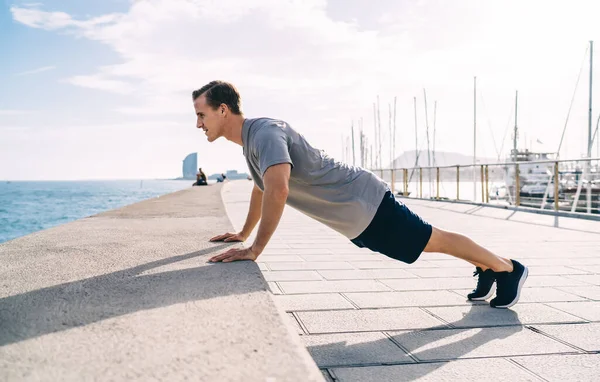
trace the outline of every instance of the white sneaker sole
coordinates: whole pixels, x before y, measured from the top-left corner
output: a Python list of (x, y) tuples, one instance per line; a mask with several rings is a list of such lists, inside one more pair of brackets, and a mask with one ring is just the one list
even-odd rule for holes
[(494, 281), (494, 283), (490, 289), (490, 291), (485, 296), (479, 297), (475, 297), (468, 300), (470, 301), (483, 301), (489, 299), (495, 292), (496, 288), (496, 284)]
[(525, 265), (524, 267), (524, 271), (519, 281), (518, 287), (517, 294), (514, 300), (510, 303), (505, 305), (495, 306), (495, 308), (506, 309), (504, 308), (509, 308), (516, 304), (518, 302), (523, 285), (526, 280), (528, 276), (528, 269)]

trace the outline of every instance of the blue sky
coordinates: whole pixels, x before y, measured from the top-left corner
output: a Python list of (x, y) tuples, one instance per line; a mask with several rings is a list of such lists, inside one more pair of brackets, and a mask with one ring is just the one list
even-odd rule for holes
[[(373, 141), (372, 104), (379, 94), (385, 129), (389, 102), (398, 97), (397, 153), (414, 149), (413, 97), (418, 97), (419, 120), (424, 122), (423, 88), (427, 89), (430, 122), (434, 101), (438, 101), (436, 149), (472, 155), (472, 81), (476, 74), (479, 82), (478, 156), (495, 157), (512, 112), (515, 90), (520, 90), (521, 147), (539, 139), (545, 143), (532, 148), (553, 151), (557, 148), (578, 72), (589, 40), (600, 42), (600, 32), (594, 15), (600, 14), (600, 6), (594, 1), (552, 3), (541, 1), (416, 0), (412, 1), (307, 0), (299, 3), (283, 0), (197, 0), (14, 1), (0, 0), (0, 97), (0, 179), (80, 179), (165, 178), (179, 176), (182, 159), (190, 152), (199, 151), (200, 165), (212, 173), (232, 168), (246, 170), (240, 147), (221, 140), (210, 145), (196, 128), (189, 93), (214, 78), (233, 81), (241, 91), (246, 116), (270, 116), (287, 120), (316, 146), (341, 159), (342, 136), (348, 136), (350, 124), (363, 117), (367, 137)], [(585, 66), (561, 154), (565, 157), (579, 157), (584, 151), (587, 129), (587, 70)], [(422, 149), (425, 141), (425, 125), (420, 123), (418, 137)], [(600, 92), (596, 91), (594, 121), (600, 111)], [(386, 145), (383, 162), (390, 161)]]

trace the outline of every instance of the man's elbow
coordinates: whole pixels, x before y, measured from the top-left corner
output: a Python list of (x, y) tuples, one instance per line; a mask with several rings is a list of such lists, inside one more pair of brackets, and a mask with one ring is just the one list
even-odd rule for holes
[(269, 190), (268, 190), (272, 197), (277, 199), (278, 200), (286, 201), (289, 194), (289, 188), (287, 184), (280, 184), (282, 185), (277, 185), (269, 188)]

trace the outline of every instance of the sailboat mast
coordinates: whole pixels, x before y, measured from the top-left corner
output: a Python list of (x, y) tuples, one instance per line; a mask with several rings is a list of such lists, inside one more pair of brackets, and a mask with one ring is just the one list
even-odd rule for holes
[(354, 133), (353, 120), (351, 123), (351, 137), (352, 151), (351, 149), (352, 157), (352, 165), (355, 166), (355, 142)]
[(477, 116), (476, 109), (476, 94), (477, 96), (476, 87), (477, 82), (476, 79), (476, 75), (474, 78), (474, 131), (473, 148), (474, 146), (473, 153), (473, 187), (474, 191), (473, 196), (473, 200), (476, 201), (477, 195), (477, 182), (476, 159), (476, 114)]
[(418, 164), (418, 131), (417, 116), (417, 112), (416, 97), (413, 98), (414, 102), (414, 108), (415, 128), (415, 167), (419, 167)]
[[(587, 151), (588, 158), (592, 158), (592, 144), (593, 146), (592, 137), (592, 85), (593, 63), (593, 41), (590, 41), (590, 48), (589, 89), (589, 102), (588, 125), (588, 153)], [(591, 201), (592, 197), (591, 192), (591, 177), (587, 184), (587, 213), (591, 213)], [(587, 170), (590, 175), (591, 167), (591, 160), (586, 163)]]
[(590, 54), (589, 77), (589, 102), (588, 125), (588, 149), (587, 154), (588, 158), (592, 158), (592, 86), (593, 64), (593, 41), (590, 41)]
[(518, 107), (518, 91), (516, 91), (515, 100), (515, 122), (514, 126), (513, 145), (513, 154), (514, 158), (512, 158), (513, 162), (517, 160), (516, 156), (517, 154), (517, 149), (518, 129), (517, 125)]

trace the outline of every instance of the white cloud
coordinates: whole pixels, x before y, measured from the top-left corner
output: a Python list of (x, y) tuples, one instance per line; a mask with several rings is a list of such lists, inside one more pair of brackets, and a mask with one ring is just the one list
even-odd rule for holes
[[(438, 149), (469, 153), (472, 148), (472, 78), (477, 74), (480, 96), (485, 99), (486, 110), (479, 109), (479, 155), (494, 156), (487, 120), (493, 128), (496, 141), (502, 136), (513, 104), (514, 90), (520, 89), (521, 97), (519, 125), (532, 137), (538, 136), (551, 147), (557, 145), (581, 60), (588, 40), (600, 37), (595, 18), (600, 12), (600, 3), (591, 0), (566, 3), (539, 1), (505, 1), (501, 2), (424, 0), (413, 2), (383, 1), (378, 22), (365, 29), (362, 23), (360, 9), (372, 11), (368, 2), (355, 1), (356, 14), (346, 22), (336, 17), (336, 7), (328, 8), (325, 0), (288, 1), (282, 0), (142, 0), (133, 2), (127, 12), (79, 20), (63, 12), (46, 12), (38, 8), (11, 7), (15, 20), (32, 27), (50, 30), (64, 30), (106, 45), (120, 56), (119, 64), (95, 68), (68, 79), (74, 85), (127, 95), (130, 101), (116, 110), (129, 116), (189, 114), (192, 127), (191, 91), (214, 79), (230, 80), (241, 90), (247, 115), (266, 115), (286, 119), (318, 146), (339, 155), (341, 132), (349, 132), (350, 121), (363, 116), (366, 130), (372, 138), (372, 103), (378, 93), (381, 99), (384, 136), (387, 140), (387, 104), (398, 95), (398, 151), (414, 148), (413, 96), (418, 96), (419, 130), (424, 130), (423, 89), (427, 87), (431, 125), (433, 101), (438, 100), (437, 125)], [(585, 84), (581, 86), (570, 124), (571, 153), (577, 157), (585, 131)], [(210, 147), (202, 147), (208, 152), (219, 154)]]
[(93, 89), (102, 90), (115, 93), (122, 94), (127, 94), (132, 93), (133, 89), (132, 85), (126, 82), (112, 79), (108, 79), (101, 75), (90, 75), (88, 76), (75, 76), (67, 79), (66, 81), (74, 85)]
[(45, 66), (43, 67), (37, 68), (35, 69), (22, 72), (15, 74), (18, 76), (35, 74), (47, 71), (52, 70), (56, 68), (55, 66)]
[(71, 27), (86, 29), (92, 28), (99, 25), (114, 22), (120, 16), (116, 14), (105, 15), (84, 21), (79, 21), (75, 20), (68, 14), (64, 12), (47, 12), (43, 11), (38, 8), (41, 4), (35, 3), (26, 8), (13, 6), (10, 9), (15, 20), (31, 27), (49, 30), (53, 30)]
[(24, 110), (20, 110), (0, 109), (0, 116), (7, 116), (22, 115), (27, 114), (32, 112), (30, 111)]

